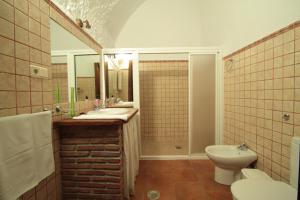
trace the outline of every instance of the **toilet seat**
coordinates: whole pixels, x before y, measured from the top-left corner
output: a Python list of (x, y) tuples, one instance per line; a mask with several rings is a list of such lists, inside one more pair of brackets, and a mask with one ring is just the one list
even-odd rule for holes
[(234, 182), (231, 186), (231, 191), (233, 195), (233, 197), (237, 200), (292, 200), (297, 200), (297, 193), (296, 189), (289, 185), (283, 182), (277, 181), (264, 180), (260, 180), (254, 179), (256, 180), (248, 179), (245, 179)]

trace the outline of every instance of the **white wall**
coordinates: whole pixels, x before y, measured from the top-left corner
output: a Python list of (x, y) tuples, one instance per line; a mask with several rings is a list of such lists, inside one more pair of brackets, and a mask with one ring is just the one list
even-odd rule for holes
[(59, 24), (52, 20), (50, 20), (50, 25), (51, 45), (51, 51), (66, 50), (76, 50), (91, 49), (91, 48), (77, 38), (72, 34), (59, 25)]
[(131, 47), (175, 47), (198, 46), (219, 46), (223, 48), (225, 55), (232, 52), (273, 32), (295, 21), (300, 19), (300, 0), (203, 0), (146, 0), (131, 16), (123, 27), (115, 41), (116, 48)]

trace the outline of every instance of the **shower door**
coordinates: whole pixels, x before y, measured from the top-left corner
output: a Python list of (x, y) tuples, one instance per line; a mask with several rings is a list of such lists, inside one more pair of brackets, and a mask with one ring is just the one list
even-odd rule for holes
[(189, 65), (189, 97), (190, 101), (189, 108), (189, 114), (190, 118), (189, 122), (190, 144), (190, 154), (200, 154), (205, 152), (205, 147), (211, 145), (215, 144), (215, 86), (216, 54), (190, 54)]

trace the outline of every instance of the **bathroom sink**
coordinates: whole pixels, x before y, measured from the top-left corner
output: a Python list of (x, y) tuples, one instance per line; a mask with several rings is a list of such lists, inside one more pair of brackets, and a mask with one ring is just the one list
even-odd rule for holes
[(211, 146), (206, 147), (205, 151), (206, 151), (208, 157), (215, 162), (216, 166), (226, 169), (240, 169), (246, 167), (258, 158), (255, 152), (249, 149), (245, 150), (239, 150), (236, 145), (213, 145)]
[(86, 114), (89, 115), (120, 115), (128, 113), (128, 109), (124, 108), (104, 108), (106, 109), (101, 109), (94, 111), (90, 111)]
[(104, 108), (106, 109), (101, 109), (94, 111), (90, 111), (86, 114), (83, 114), (79, 116), (73, 117), (73, 119), (87, 119), (85, 120), (92, 119), (121, 119), (126, 121), (128, 119), (129, 113), (129, 109), (125, 108)]

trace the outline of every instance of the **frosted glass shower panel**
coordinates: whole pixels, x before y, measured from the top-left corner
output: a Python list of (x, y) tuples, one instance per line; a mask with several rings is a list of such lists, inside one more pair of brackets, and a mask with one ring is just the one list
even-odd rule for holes
[(190, 118), (190, 138), (191, 136), (190, 149), (192, 154), (203, 153), (205, 152), (205, 147), (211, 145), (215, 143), (215, 54), (191, 54), (190, 57)]

